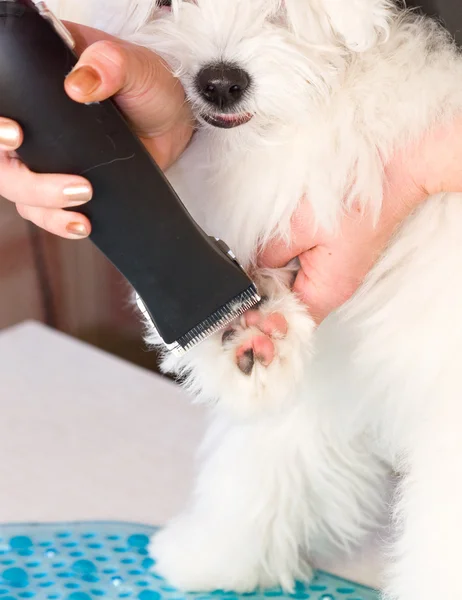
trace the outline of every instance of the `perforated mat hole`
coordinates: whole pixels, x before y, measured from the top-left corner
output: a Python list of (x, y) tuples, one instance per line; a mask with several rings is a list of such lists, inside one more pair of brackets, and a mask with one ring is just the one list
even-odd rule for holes
[[(311, 584), (309, 587), (310, 590), (314, 591), (318, 591), (318, 592), (327, 590), (327, 586), (318, 584)], [(325, 600), (329, 600), (329, 595), (327, 595)]]
[(138, 595), (138, 599), (141, 600), (161, 600), (161, 595), (157, 592), (149, 590), (144, 590)]
[(74, 592), (68, 596), (68, 600), (91, 600), (91, 598), (87, 593), (83, 592)]
[(73, 548), (77, 546), (78, 545), (77, 542), (67, 542), (63, 544), (63, 547), (68, 548)]
[(31, 576), (35, 579), (42, 579), (47, 576), (47, 574), (42, 572), (34, 574)]
[(121, 560), (122, 565), (123, 564), (132, 564), (136, 562), (137, 561), (133, 558), (125, 558)]
[(81, 586), (77, 583), (73, 582), (68, 582), (70, 583), (66, 583), (65, 586), (68, 589), (74, 589), (74, 590), (79, 588)]
[(355, 592), (355, 589), (350, 587), (340, 587), (336, 589), (337, 593), (344, 595), (351, 594)]
[(15, 536), (11, 538), (10, 537), (9, 543), (10, 547), (14, 550), (18, 550), (31, 548), (33, 545), (33, 543), (30, 537), (26, 536)]
[(149, 538), (147, 535), (139, 534), (135, 534), (137, 535), (132, 535), (128, 537), (127, 542), (130, 547), (137, 548), (144, 548), (149, 545)]
[(27, 572), (20, 568), (16, 567), (12, 567), (3, 571), (2, 578), (5, 582), (8, 585), (15, 588), (22, 588), (27, 587), (28, 583), (28, 576)]
[(143, 573), (144, 572), (138, 569), (133, 569), (128, 571), (128, 574), (132, 576), (142, 575)]
[(95, 561), (102, 562), (107, 562), (109, 560), (108, 557), (104, 556), (96, 556), (95, 559)]
[(80, 557), (84, 556), (84, 553), (80, 551), (72, 551), (74, 552), (70, 552), (69, 555), (70, 556), (74, 558)]
[(24, 563), (27, 568), (35, 568), (39, 567), (41, 563), (38, 561), (33, 561), (31, 562)]
[(68, 538), (72, 536), (71, 532), (67, 531), (61, 531), (63, 532), (58, 532), (56, 535), (57, 538), (62, 539)]
[(274, 590), (267, 590), (264, 592), (264, 596), (267, 597), (279, 597), (283, 595), (283, 593), (281, 589), (276, 589)]
[(73, 571), (80, 575), (92, 574), (97, 572), (97, 568), (95, 564), (89, 560), (83, 559), (74, 562), (71, 567)]
[(91, 549), (100, 549), (104, 546), (100, 543), (94, 542), (87, 544), (87, 547)]
[(105, 592), (103, 590), (93, 589), (89, 591), (91, 594), (97, 597), (100, 597), (105, 595)]
[(147, 581), (141, 580), (136, 582), (136, 585), (140, 587), (147, 587), (149, 585)]
[(15, 560), (13, 559), (6, 559), (1, 561), (0, 560), (0, 564), (4, 565), (6, 566), (11, 565), (15, 563)]
[(92, 583), (96, 583), (99, 582), (99, 577), (93, 574), (86, 574), (82, 576), (82, 580), (86, 582)]
[(120, 536), (118, 535), (109, 535), (105, 537), (107, 538), (106, 539), (110, 541), (116, 541), (120, 539)]
[(83, 533), (81, 537), (84, 539), (91, 539), (96, 537), (96, 534), (91, 532)]
[(151, 568), (151, 567), (155, 565), (155, 560), (151, 558), (144, 558), (141, 564), (142, 567), (147, 570)]
[(35, 597), (35, 592), (31, 591), (24, 591), (26, 592), (19, 593), (19, 597), (22, 598), (31, 598)]
[(39, 587), (43, 588), (47, 588), (52, 586), (56, 584), (52, 581), (47, 581), (39, 584)]

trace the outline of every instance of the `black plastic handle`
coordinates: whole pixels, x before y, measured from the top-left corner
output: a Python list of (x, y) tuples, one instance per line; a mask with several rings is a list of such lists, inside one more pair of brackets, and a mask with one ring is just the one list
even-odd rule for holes
[(160, 334), (167, 344), (174, 342), (252, 284), (240, 267), (220, 250), (192, 219), (158, 167), (129, 127), (112, 100), (92, 105), (82, 105), (71, 100), (64, 91), (64, 81), (78, 59), (51, 26), (37, 11), (15, 2), (0, 1), (0, 115), (14, 119), (24, 128), (25, 141), (18, 154), (33, 171), (84, 175), (94, 187), (94, 199), (79, 210), (89, 217), (93, 228), (91, 239), (137, 290), (147, 307)]

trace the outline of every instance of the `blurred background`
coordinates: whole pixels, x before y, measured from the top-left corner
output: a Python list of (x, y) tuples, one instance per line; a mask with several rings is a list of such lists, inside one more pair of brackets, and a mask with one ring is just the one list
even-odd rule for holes
[(19, 217), (13, 204), (0, 198), (0, 330), (27, 320), (34, 319), (148, 369), (156, 371), (156, 355), (146, 350), (142, 340), (142, 327), (138, 314), (130, 303), (130, 288), (123, 278), (89, 240), (73, 241), (63, 240), (40, 230)]

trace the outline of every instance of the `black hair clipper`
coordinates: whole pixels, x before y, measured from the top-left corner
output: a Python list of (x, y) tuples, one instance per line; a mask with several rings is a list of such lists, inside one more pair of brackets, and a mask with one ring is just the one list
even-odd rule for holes
[(77, 62), (72, 36), (41, 0), (0, 0), (0, 115), (16, 120), (23, 128), (26, 139), (18, 154), (34, 172), (84, 175), (94, 188), (93, 200), (79, 209), (92, 223), (91, 239), (133, 286), (138, 294), (139, 306), (171, 351), (181, 354), (227, 324), (260, 301), (258, 291), (224, 243), (206, 235), (193, 220), (159, 169), (111, 100), (91, 105), (77, 104), (64, 91), (64, 80)]

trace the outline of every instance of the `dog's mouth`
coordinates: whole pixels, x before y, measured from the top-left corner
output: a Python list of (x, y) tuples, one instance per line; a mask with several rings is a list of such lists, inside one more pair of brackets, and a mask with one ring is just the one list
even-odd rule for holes
[(212, 114), (200, 114), (201, 119), (208, 124), (218, 128), (229, 129), (234, 128), (247, 123), (252, 119), (253, 115), (249, 113), (229, 114), (225, 113), (216, 113)]

